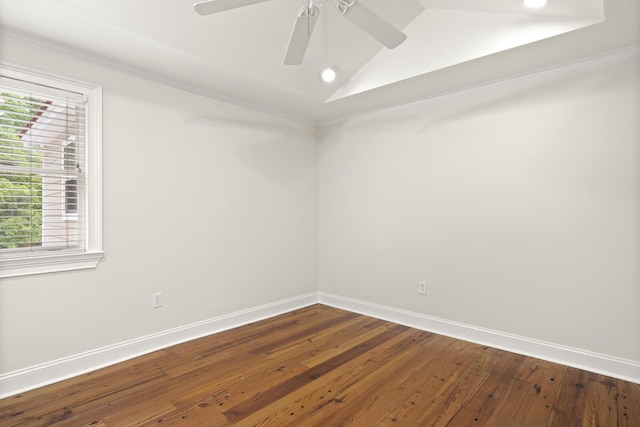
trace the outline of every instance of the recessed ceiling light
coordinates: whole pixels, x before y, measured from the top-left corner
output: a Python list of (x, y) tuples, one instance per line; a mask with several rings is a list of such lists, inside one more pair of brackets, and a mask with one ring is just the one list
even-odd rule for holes
[(327, 83), (331, 83), (335, 80), (337, 76), (337, 72), (335, 68), (333, 67), (327, 67), (320, 72), (320, 78), (323, 82)]
[(524, 5), (529, 8), (539, 8), (544, 6), (547, 4), (547, 0), (524, 0)]

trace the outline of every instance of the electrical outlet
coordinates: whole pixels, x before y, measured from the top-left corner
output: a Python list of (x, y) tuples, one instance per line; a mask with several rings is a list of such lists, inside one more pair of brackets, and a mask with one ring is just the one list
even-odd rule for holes
[(426, 295), (427, 293), (427, 285), (426, 281), (420, 281), (418, 287), (418, 293), (421, 294)]
[(152, 306), (153, 308), (157, 308), (162, 307), (162, 294), (163, 293), (160, 292), (152, 294)]

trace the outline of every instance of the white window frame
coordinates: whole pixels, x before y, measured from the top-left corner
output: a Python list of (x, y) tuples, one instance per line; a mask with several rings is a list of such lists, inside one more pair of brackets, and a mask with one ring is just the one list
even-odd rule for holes
[(95, 268), (103, 257), (102, 206), (102, 86), (94, 84), (39, 71), (10, 63), (0, 61), (0, 75), (85, 95), (87, 102), (86, 133), (86, 164), (85, 187), (86, 195), (85, 247), (83, 252), (75, 253), (42, 254), (37, 251), (31, 254), (20, 257), (11, 257), (4, 259), (0, 252), (0, 278), (85, 269)]

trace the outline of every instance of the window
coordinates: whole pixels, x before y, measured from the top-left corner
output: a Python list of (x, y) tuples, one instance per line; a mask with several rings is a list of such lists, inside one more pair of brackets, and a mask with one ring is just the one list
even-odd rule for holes
[(44, 74), (0, 62), (0, 277), (89, 268), (95, 267), (102, 257), (101, 191), (101, 88), (95, 85)]

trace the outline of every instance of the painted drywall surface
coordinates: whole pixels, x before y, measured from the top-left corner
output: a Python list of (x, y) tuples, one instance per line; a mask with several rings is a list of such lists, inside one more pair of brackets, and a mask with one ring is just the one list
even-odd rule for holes
[[(636, 57), (515, 80), (367, 116), (322, 129), (320, 134), (319, 185), (319, 285), (321, 291), (635, 361), (640, 361), (640, 89), (640, 59)], [(428, 281), (429, 296), (417, 295), (418, 281)]]
[[(94, 270), (5, 279), (0, 282), (0, 374), (211, 318), (317, 291), (317, 134), (315, 129), (164, 86), (109, 67), (97, 65), (70, 55), (5, 40), (1, 44), (3, 60), (45, 71), (103, 84), (104, 261)], [(151, 294), (163, 291), (164, 307), (151, 309)]]

